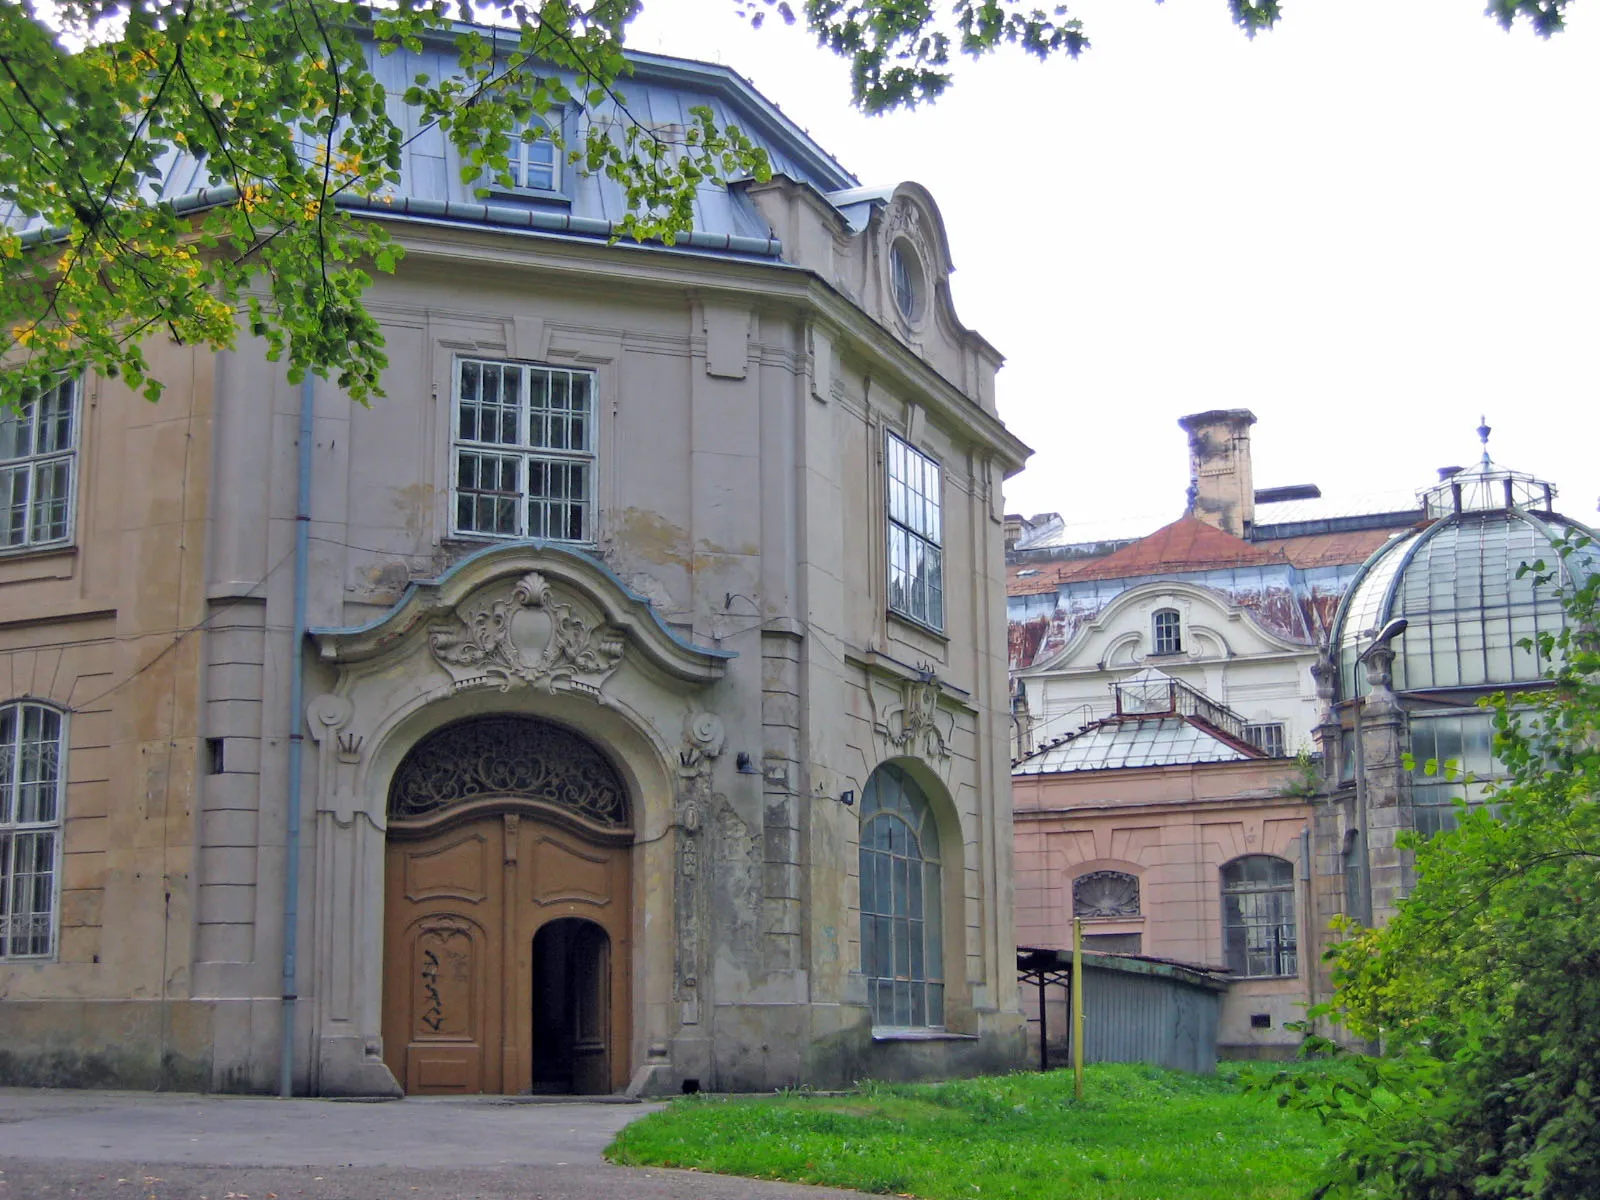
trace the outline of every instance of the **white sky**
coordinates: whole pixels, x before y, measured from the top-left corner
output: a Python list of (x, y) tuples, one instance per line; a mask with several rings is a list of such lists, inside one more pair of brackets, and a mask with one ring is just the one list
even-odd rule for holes
[(957, 269), (951, 288), (959, 315), (1009, 357), (998, 385), (1002, 417), (1037, 453), (1006, 490), (1011, 511), (1055, 510), (1097, 532), (1147, 532), (1182, 512), (1187, 456), (1177, 416), (1218, 406), (1253, 409), (1256, 486), (1316, 481), (1330, 500), (1432, 483), (1436, 466), (1475, 462), (1480, 412), (1488, 415), (1494, 459), (1556, 482), (1564, 513), (1594, 522), (1600, 470), (1600, 0), (1575, 0), (1567, 32), (1543, 42), (1524, 26), (1507, 35), (1482, 14), (1483, 0), (1291, 0), (1279, 29), (1250, 42), (1231, 25), (1224, 0), (1079, 0), (1094, 47), (1081, 59), (1041, 63), (1016, 53), (960, 69), (955, 87), (930, 109), (870, 119), (849, 108), (845, 65), (775, 19), (755, 33), (735, 16), (732, 0), (648, 0), (629, 40), (635, 48), (722, 61), (739, 70), (868, 184), (922, 181), (941, 204)]

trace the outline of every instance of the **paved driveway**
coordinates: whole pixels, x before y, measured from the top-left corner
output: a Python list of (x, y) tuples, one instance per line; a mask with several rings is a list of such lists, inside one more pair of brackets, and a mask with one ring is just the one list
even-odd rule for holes
[(621, 1127), (658, 1107), (649, 1105), (526, 1103), (496, 1098), (429, 1098), (377, 1104), (117, 1092), (0, 1089), (0, 1200), (374, 1200), (843, 1200), (860, 1194), (673, 1171), (619, 1168), (605, 1163), (600, 1152)]

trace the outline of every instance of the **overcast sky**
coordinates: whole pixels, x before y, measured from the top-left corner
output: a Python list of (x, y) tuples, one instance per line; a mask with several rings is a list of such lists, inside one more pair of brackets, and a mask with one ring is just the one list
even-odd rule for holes
[(1008, 356), (998, 384), (1002, 417), (1037, 453), (1006, 491), (1011, 511), (1058, 510), (1086, 532), (1147, 532), (1181, 513), (1188, 466), (1178, 415), (1222, 406), (1253, 409), (1256, 486), (1317, 482), (1330, 499), (1426, 486), (1438, 466), (1474, 462), (1480, 413), (1488, 414), (1495, 460), (1555, 481), (1563, 512), (1593, 523), (1600, 480), (1600, 0), (1575, 0), (1568, 31), (1544, 42), (1522, 26), (1508, 35), (1482, 14), (1482, 0), (1291, 0), (1279, 30), (1250, 41), (1232, 27), (1224, 0), (1092, 0), (1075, 6), (1095, 44), (1081, 60), (1042, 63), (1013, 54), (963, 69), (947, 97), (916, 113), (869, 119), (849, 107), (845, 66), (781, 23), (753, 33), (734, 14), (733, 0), (648, 0), (629, 42), (640, 49), (718, 60), (738, 69), (868, 184), (922, 181), (942, 206), (957, 270), (951, 286), (958, 315)]

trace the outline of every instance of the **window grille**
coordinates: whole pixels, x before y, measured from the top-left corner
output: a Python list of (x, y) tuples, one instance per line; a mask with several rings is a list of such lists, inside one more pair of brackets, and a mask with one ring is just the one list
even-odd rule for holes
[(584, 544), (593, 541), (593, 503), (595, 378), (591, 372), (510, 362), (464, 359), (457, 363), (454, 531), (463, 534), (537, 538)]
[(1156, 612), (1153, 618), (1153, 653), (1158, 655), (1175, 654), (1182, 652), (1181, 626), (1180, 615), (1176, 610), (1164, 609)]
[(21, 702), (0, 706), (0, 959), (49, 957), (54, 951), (61, 827), (64, 747), (62, 713), (44, 705)]
[(16, 410), (0, 404), (0, 550), (65, 543), (72, 537), (78, 417), (78, 380), (68, 378), (41, 392), (29, 389)]
[(1247, 723), (1244, 727), (1244, 739), (1256, 746), (1271, 757), (1278, 758), (1285, 757), (1285, 733), (1283, 723)]
[(886, 763), (873, 772), (863, 791), (859, 863), (862, 961), (873, 1025), (887, 1027), (939, 1027), (944, 1025), (944, 993), (942, 963), (942, 885), (938, 837), (932, 812), (918, 785), (903, 770)]
[(893, 434), (887, 434), (887, 506), (888, 510), (889, 610), (937, 630), (943, 630), (942, 544), (942, 475), (940, 465)]
[(1243, 977), (1294, 976), (1297, 972), (1297, 938), (1294, 897), (1294, 868), (1290, 862), (1270, 855), (1248, 855), (1226, 864), (1222, 871), (1224, 944), (1226, 965), (1232, 974)]

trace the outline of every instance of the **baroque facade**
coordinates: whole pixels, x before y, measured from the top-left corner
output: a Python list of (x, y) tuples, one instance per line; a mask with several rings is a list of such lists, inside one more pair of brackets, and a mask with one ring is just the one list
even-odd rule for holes
[[(166, 394), (152, 406), (112, 379), (69, 379), (0, 420), (0, 462), (13, 498), (0, 561), (0, 758), (6, 906), (0, 953), (0, 1081), (320, 1093), (735, 1090), (1005, 1068), (1022, 1053), (1012, 929), (1001, 485), (1027, 454), (995, 416), (996, 351), (955, 317), (950, 252), (935, 202), (919, 185), (866, 189), (738, 76), (723, 67), (639, 54), (628, 90), (635, 111), (661, 116), (706, 103), (768, 149), (773, 180), (703, 188), (694, 233), (674, 246), (610, 244), (622, 202), (614, 186), (551, 160), (484, 204), (470, 195), (441, 136), (409, 141), (402, 190), (380, 213), (407, 255), (367, 296), (389, 345), (384, 399), (365, 409), (323, 382), (294, 387), (248, 338), (228, 354), (152, 346)], [(442, 44), (377, 61), (387, 83), (449, 66)]]

